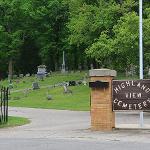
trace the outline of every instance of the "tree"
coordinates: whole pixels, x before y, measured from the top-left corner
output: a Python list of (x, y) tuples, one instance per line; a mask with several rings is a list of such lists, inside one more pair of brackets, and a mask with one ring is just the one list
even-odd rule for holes
[[(4, 59), (3, 63), (6, 62), (4, 63), (8, 64), (8, 61), (14, 59), (19, 56), (19, 49), (22, 44), (22, 40), (21, 35), (22, 37), (22, 32), (21, 28), (19, 28), (21, 20), (21, 15), (22, 13), (20, 9), (21, 4), (20, 1), (16, 0), (11, 0), (13, 1), (7, 0), (3, 0), (5, 1), (0, 1), (0, 33), (1, 31), (0, 37), (1, 41), (0, 45), (1, 57), (3, 61)], [(4, 66), (6, 65), (5, 64), (1, 64)], [(1, 71), (5, 71), (7, 70), (3, 70)], [(18, 22), (16, 21), (17, 19), (18, 21)], [(3, 67), (5, 68), (7, 67)]]

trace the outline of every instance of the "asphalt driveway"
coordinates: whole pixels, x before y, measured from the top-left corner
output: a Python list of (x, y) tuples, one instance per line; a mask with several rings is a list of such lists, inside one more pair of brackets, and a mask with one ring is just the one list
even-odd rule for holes
[[(31, 123), (26, 125), (11, 128), (1, 129), (0, 130), (0, 138), (45, 138), (74, 139), (91, 140), (110, 141), (114, 141), (119, 140), (128, 142), (129, 141), (141, 141), (148, 142), (149, 144), (150, 134), (150, 130), (145, 130), (145, 129), (150, 127), (150, 113), (145, 113), (144, 116), (144, 121), (145, 125), (144, 130), (133, 130), (135, 129), (129, 130), (115, 130), (111, 132), (100, 132), (94, 131), (94, 132), (90, 130), (90, 112), (75, 111), (61, 110), (41, 109), (27, 108), (15, 108), (11, 107), (10, 109), (9, 107), (9, 115), (16, 116), (21, 116), (29, 118), (31, 121)], [(116, 126), (120, 128), (124, 128), (128, 127), (133, 128), (137, 128), (139, 125), (139, 114), (137, 113), (116, 113)]]

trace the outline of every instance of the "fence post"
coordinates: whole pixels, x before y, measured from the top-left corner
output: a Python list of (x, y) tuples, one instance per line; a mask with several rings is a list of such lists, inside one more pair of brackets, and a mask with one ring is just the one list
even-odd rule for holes
[(7, 123), (8, 119), (8, 88), (2, 87), (0, 90), (0, 124)]

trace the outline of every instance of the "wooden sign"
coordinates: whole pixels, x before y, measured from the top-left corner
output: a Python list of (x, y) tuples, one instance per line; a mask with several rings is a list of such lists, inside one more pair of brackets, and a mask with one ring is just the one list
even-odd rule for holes
[(149, 110), (150, 112), (150, 80), (115, 80), (113, 82), (113, 108), (114, 112), (116, 110)]

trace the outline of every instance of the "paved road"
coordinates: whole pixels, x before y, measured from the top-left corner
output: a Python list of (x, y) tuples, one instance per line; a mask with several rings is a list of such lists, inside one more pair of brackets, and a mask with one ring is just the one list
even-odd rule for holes
[[(90, 129), (90, 112), (79, 112), (63, 110), (34, 109), (30, 108), (10, 108), (10, 115), (21, 116), (28, 117), (31, 121), (31, 123), (23, 126), (11, 128), (4, 129), (0, 129), (0, 150), (60, 150), (77, 150), (75, 149), (84, 150), (100, 150), (100, 149), (104, 150), (109, 148), (113, 150), (127, 149), (146, 150), (150, 149), (150, 130), (115, 130), (111, 132), (92, 132)], [(119, 127), (127, 127), (130, 122), (130, 127), (134, 127), (138, 125), (139, 119), (139, 114), (135, 113), (134, 114), (126, 113), (128, 114), (122, 113), (116, 113), (116, 125)], [(150, 126), (150, 114), (145, 112), (145, 123), (149, 128), (148, 123)]]
[(0, 143), (0, 149), (3, 150), (149, 150), (150, 148), (149, 149), (150, 144), (146, 143), (137, 143), (129, 142), (111, 141), (107, 141), (103, 142), (99, 141), (75, 140), (77, 139), (72, 140), (68, 139), (31, 139), (33, 140), (25, 139), (9, 139), (9, 141), (5, 140), (7, 139), (2, 139)]

